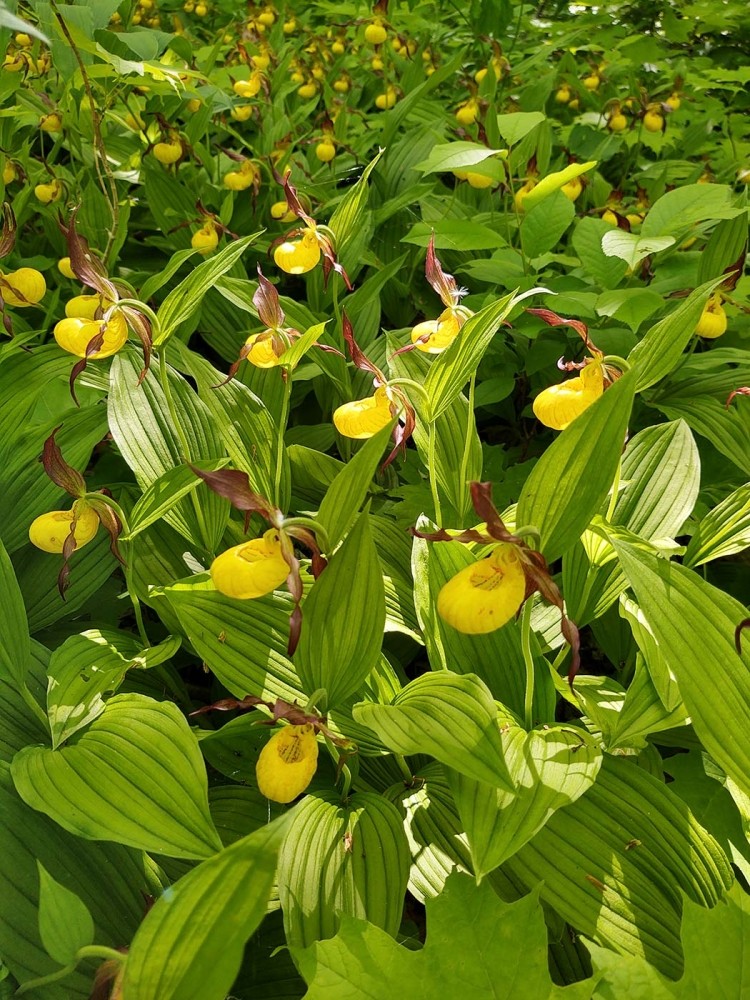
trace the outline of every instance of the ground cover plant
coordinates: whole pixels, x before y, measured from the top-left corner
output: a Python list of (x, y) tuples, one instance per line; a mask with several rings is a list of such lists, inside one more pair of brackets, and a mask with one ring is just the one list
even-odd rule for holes
[(750, 327), (745, 266), (750, 145), (746, 13), (741, 3), (391, 3), (238, 3), (233, 0), (31, 0), (0, 5), (0, 168), (2, 172), (0, 403), (0, 997), (190, 1000), (377, 997), (684, 998), (746, 995), (750, 914), (750, 653), (746, 553), (750, 545)]

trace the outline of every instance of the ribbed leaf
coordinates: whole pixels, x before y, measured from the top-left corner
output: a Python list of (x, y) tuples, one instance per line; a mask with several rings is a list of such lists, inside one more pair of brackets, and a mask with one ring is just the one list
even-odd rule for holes
[(289, 630), (289, 618), (294, 606), (288, 596), (278, 593), (257, 599), (242, 601), (227, 597), (217, 592), (208, 580), (198, 577), (177, 583), (165, 589), (164, 594), (177, 616), (181, 627), (198, 653), (225, 687), (238, 698), (250, 694), (268, 699), (283, 698), (290, 701), (305, 701), (299, 678), (286, 654)]
[(245, 943), (264, 917), (273, 883), (278, 852), (290, 818), (287, 814), (228, 847), (187, 874), (159, 898), (139, 929), (130, 948), (123, 985), (123, 995), (164, 1000), (223, 1000), (233, 984), (241, 965)]
[(467, 321), (452, 344), (433, 361), (424, 384), (425, 389), (430, 399), (431, 420), (436, 420), (459, 394), (470, 377), (476, 371), (483, 356), (502, 322), (511, 310), (515, 301), (513, 292), (498, 301), (491, 303)]
[(369, 177), (385, 151), (381, 148), (364, 170), (356, 184), (348, 191), (335, 210), (328, 223), (336, 238), (336, 248), (339, 255), (345, 257), (350, 246), (355, 240), (362, 223), (363, 216), (366, 210), (369, 193)]
[[(20, 348), (4, 351), (0, 368), (0, 426), (7, 429), (14, 428), (21, 430), (28, 426), (28, 419), (36, 404), (41, 392), (49, 390), (56, 380), (66, 377), (71, 365), (69, 356), (62, 353), (55, 343), (35, 348), (33, 352)], [(6, 433), (0, 440), (0, 463), (4, 466), (11, 457), (17, 441), (16, 433)]]
[(318, 519), (326, 530), (331, 552), (350, 528), (365, 499), (370, 485), (391, 434), (392, 425), (384, 428), (367, 441), (363, 446), (341, 470), (329, 487), (318, 511)]
[[(204, 359), (177, 341), (171, 346), (178, 355), (181, 367), (195, 379), (200, 397), (210, 414), (214, 425), (235, 467), (247, 473), (251, 488), (269, 499), (273, 498), (276, 468), (276, 451), (277, 429), (267, 407), (246, 385), (235, 379), (225, 385), (220, 385), (225, 376)], [(282, 508), (287, 509), (283, 499), (288, 493), (289, 483), (288, 461), (284, 453), (282, 476)]]
[(335, 935), (342, 914), (365, 919), (394, 936), (400, 924), (409, 868), (409, 852), (401, 818), (396, 807), (381, 796), (365, 791), (350, 796), (344, 806), (336, 793), (318, 793), (306, 796), (293, 812), (293, 820), (280, 854), (278, 871), (279, 891), (288, 945), (304, 946)]
[[(185, 496), (193, 490), (201, 483), (201, 479), (186, 465), (181, 465), (167, 471), (152, 482), (132, 509), (129, 520), (130, 534), (121, 536), (123, 541), (129, 540), (164, 516)], [(198, 462), (190, 463), (202, 469), (212, 471), (226, 463), (224, 459), (211, 462)]]
[(103, 714), (92, 723), (86, 731), (60, 750), (30, 747), (20, 752), (13, 761), (12, 774), (17, 790), (27, 804), (48, 815), (68, 831), (89, 840), (109, 840), (173, 857), (202, 858), (212, 855), (221, 845), (208, 813), (206, 772), (198, 746), (183, 716), (172, 703), (159, 703), (141, 695), (119, 695), (109, 701)]
[[(59, 970), (59, 963), (50, 958), (42, 944), (39, 933), (39, 879), (37, 863), (41, 863), (55, 880), (77, 895), (91, 912), (96, 930), (95, 941), (115, 948), (131, 940), (144, 915), (144, 899), (161, 891), (153, 867), (144, 861), (143, 854), (116, 844), (84, 842), (68, 833), (46, 816), (29, 808), (21, 800), (13, 788), (8, 767), (0, 766), (0, 887), (3, 915), (0, 925), (0, 953), (11, 972), (21, 983)], [(91, 976), (76, 971), (59, 984), (53, 984), (38, 993), (51, 1000), (88, 1000), (91, 990)]]
[(704, 282), (716, 275), (720, 274), (738, 261), (748, 239), (748, 218), (746, 213), (737, 214), (734, 218), (720, 221), (715, 227), (701, 253), (698, 271), (698, 282)]
[(47, 708), (53, 745), (55, 749), (69, 737), (101, 714), (105, 708), (107, 695), (115, 693), (126, 673), (132, 667), (148, 667), (157, 665), (172, 656), (179, 647), (179, 639), (170, 637), (158, 646), (144, 650), (131, 634), (117, 631), (93, 629), (68, 638), (52, 654), (48, 669), (49, 683), (47, 695)]
[(154, 335), (154, 345), (164, 345), (181, 323), (187, 320), (200, 308), (203, 298), (219, 278), (231, 269), (247, 247), (257, 239), (260, 233), (256, 233), (231, 242), (209, 259), (200, 264), (167, 295), (158, 311), (159, 326)]
[(549, 562), (573, 546), (600, 507), (612, 485), (625, 437), (631, 410), (635, 385), (634, 375), (629, 372), (621, 378), (562, 432), (540, 459), (525, 483), (518, 502), (516, 521), (518, 525), (535, 525), (541, 534), (541, 549)]
[(88, 909), (79, 896), (55, 880), (38, 861), (39, 881), (39, 931), (43, 946), (47, 952), (55, 961), (64, 966), (73, 963), (77, 952), (80, 948), (93, 943), (95, 930), (93, 920)]
[(389, 705), (360, 704), (354, 707), (354, 718), (375, 731), (385, 744), (397, 753), (408, 754), (426, 753), (467, 776), (513, 793), (514, 787), (509, 774), (499, 729), (497, 708), (488, 687), (474, 674), (457, 675), (445, 669), (435, 673), (423, 675), (408, 684)]
[(0, 603), (0, 675), (4, 680), (12, 682), (13, 686), (20, 690), (25, 684), (25, 678), (30, 656), (29, 633), (23, 599), (18, 585), (13, 567), (4, 547), (0, 541), (0, 592), (2, 596)]
[(541, 898), (583, 934), (621, 953), (642, 956), (667, 975), (678, 977), (683, 966), (679, 933), (683, 894), (704, 906), (713, 906), (734, 880), (729, 862), (712, 837), (697, 822), (684, 803), (661, 782), (630, 761), (606, 756), (597, 779), (589, 791), (573, 804), (556, 812), (535, 838), (504, 864), (506, 872), (531, 887), (542, 881)]
[(671, 538), (677, 535), (695, 506), (700, 486), (700, 457), (690, 430), (684, 420), (649, 427), (638, 433), (629, 444), (622, 459), (621, 480), (624, 486), (619, 493), (611, 523), (625, 525), (630, 531), (647, 539)]
[[(145, 379), (138, 385), (139, 362), (131, 353), (120, 353), (114, 359), (110, 373), (109, 418), (112, 435), (121, 453), (144, 490), (185, 460), (177, 430), (173, 425), (167, 400), (155, 372), (151, 369)], [(224, 457), (224, 449), (209, 411), (189, 385), (177, 372), (169, 368), (168, 379), (177, 417), (186, 438), (192, 460), (216, 461)], [(226, 526), (229, 513), (229, 504), (201, 484), (192, 496), (184, 499), (165, 514), (165, 520), (190, 541), (200, 540), (208, 552), (215, 552)], [(200, 509), (200, 519), (194, 504)]]
[(741, 552), (750, 546), (750, 484), (745, 484), (733, 492), (714, 508), (702, 519), (690, 540), (683, 560), (686, 565), (694, 568), (712, 560)]
[(469, 841), (474, 871), (478, 878), (490, 872), (514, 854), (540, 830), (555, 811), (575, 801), (591, 787), (599, 771), (602, 755), (592, 738), (583, 730), (566, 727), (553, 727), (528, 733), (508, 718), (501, 727), (501, 735), (507, 764), (514, 789), (511, 793), (469, 778), (449, 769), (448, 773), (459, 814)]
[(684, 349), (692, 337), (701, 314), (712, 292), (721, 283), (722, 277), (706, 282), (693, 291), (686, 299), (682, 300), (670, 314), (651, 327), (629, 354), (628, 360), (636, 369), (637, 391), (640, 392), (652, 386), (672, 372), (681, 359)]
[(747, 609), (733, 598), (709, 584), (691, 570), (655, 557), (619, 539), (613, 534), (612, 539), (622, 566), (663, 655), (674, 674), (697, 735), (716, 761), (747, 795), (750, 791), (750, 747), (745, 736), (750, 729), (750, 653), (746, 644), (741, 655), (734, 649), (734, 629), (747, 615)]
[(377, 663), (381, 650), (385, 621), (385, 601), (381, 567), (369, 527), (369, 510), (361, 514), (339, 550), (333, 556), (328, 566), (315, 583), (304, 603), (302, 632), (295, 659), (295, 666), (305, 691), (309, 695), (320, 689), (327, 691), (324, 701), (328, 709), (335, 707), (356, 691)]

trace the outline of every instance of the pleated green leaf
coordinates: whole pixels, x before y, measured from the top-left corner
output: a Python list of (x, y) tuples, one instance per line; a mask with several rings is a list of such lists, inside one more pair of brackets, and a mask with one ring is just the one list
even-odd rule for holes
[(305, 946), (336, 934), (342, 914), (365, 919), (394, 937), (400, 924), (409, 868), (409, 850), (400, 815), (396, 807), (381, 796), (370, 792), (356, 792), (343, 805), (338, 794), (320, 792), (305, 797), (292, 812), (293, 820), (279, 857), (278, 882), (287, 941), (290, 946)]
[(238, 600), (221, 595), (205, 577), (195, 577), (166, 588), (163, 592), (191, 644), (220, 681), (231, 693), (240, 698), (250, 694), (272, 700), (283, 698), (289, 701), (305, 701), (301, 683), (287, 654), (289, 619), (293, 609), (291, 598), (280, 592), (251, 600)]
[(540, 832), (503, 865), (506, 873), (530, 887), (542, 882), (540, 897), (583, 934), (620, 953), (641, 956), (662, 972), (676, 978), (683, 969), (679, 932), (683, 895), (704, 906), (713, 906), (734, 881), (729, 861), (714, 839), (700, 826), (685, 804), (662, 783), (633, 762), (605, 755), (598, 778), (588, 792), (571, 805), (555, 812)]
[(714, 508), (702, 519), (690, 540), (683, 560), (686, 565), (694, 568), (712, 560), (744, 551), (750, 544), (750, 484), (745, 484), (733, 492)]
[(505, 752), (500, 734), (497, 709), (490, 691), (475, 674), (458, 675), (446, 669), (423, 675), (406, 685), (389, 706), (361, 703), (353, 709), (354, 718), (375, 731), (382, 741), (395, 752), (407, 755), (425, 753), (467, 776), (513, 793), (514, 788), (505, 759)]
[(93, 920), (87, 907), (76, 893), (72, 892), (53, 878), (46, 870), (42, 864), (38, 862), (39, 880), (39, 931), (42, 942), (47, 952), (55, 961), (64, 966), (74, 962), (77, 951), (85, 946), (93, 943), (95, 930)]
[(742, 654), (735, 652), (734, 630), (747, 616), (747, 609), (732, 597), (705, 581), (693, 571), (646, 553), (613, 535), (612, 539), (622, 566), (662, 653), (674, 676), (697, 735), (716, 761), (746, 794), (750, 793), (750, 748), (746, 737), (750, 727), (750, 653), (746, 642)]
[(164, 892), (147, 915), (130, 947), (123, 985), (123, 996), (164, 1000), (224, 1000), (240, 969), (245, 943), (264, 918), (274, 879), (277, 855), (290, 818), (288, 814), (234, 843), (197, 867)]
[(328, 488), (318, 513), (318, 519), (325, 529), (332, 552), (349, 529), (364, 501), (371, 483), (390, 437), (393, 427), (389, 425), (381, 430), (366, 442), (363, 446), (341, 470)]
[(344, 542), (313, 586), (304, 603), (302, 632), (295, 658), (295, 666), (305, 691), (309, 695), (322, 688), (326, 691), (324, 702), (328, 709), (337, 706), (360, 687), (379, 659), (385, 624), (385, 600), (381, 567), (369, 527), (369, 510), (360, 515)]
[(600, 507), (611, 488), (624, 443), (633, 400), (636, 377), (629, 371), (565, 429), (540, 458), (525, 483), (518, 502), (516, 521), (518, 525), (534, 525), (541, 533), (541, 550), (549, 562), (557, 558), (576, 542)]
[(206, 858), (222, 846), (208, 812), (206, 771), (197, 743), (180, 711), (171, 703), (159, 703), (141, 695), (116, 695), (90, 727), (58, 751), (28, 746), (13, 759), (12, 774), (17, 790), (27, 804), (51, 817), (63, 828), (87, 840), (109, 840), (172, 857)]
[[(111, 432), (118, 448), (144, 490), (185, 461), (179, 436), (170, 415), (168, 401), (153, 368), (139, 386), (138, 379), (141, 363), (134, 354), (122, 352), (114, 358), (110, 374), (109, 419)], [(190, 459), (219, 463), (224, 456), (224, 448), (208, 409), (185, 380), (174, 369), (168, 368), (168, 379), (177, 418), (190, 450)], [(199, 540), (210, 553), (218, 547), (229, 516), (229, 503), (209, 490), (205, 484), (200, 484), (192, 495), (181, 500), (164, 515), (167, 522), (190, 541)]]
[(472, 374), (476, 371), (483, 356), (502, 322), (511, 310), (516, 299), (512, 293), (486, 307), (467, 321), (452, 344), (433, 361), (424, 384), (426, 392), (430, 399), (431, 420), (437, 419), (457, 397)]
[(501, 727), (501, 736), (514, 791), (510, 793), (448, 769), (448, 773), (460, 818), (469, 841), (474, 871), (478, 878), (490, 872), (514, 854), (540, 830), (556, 810), (571, 804), (592, 786), (600, 769), (602, 754), (594, 741), (584, 730), (558, 726), (527, 732), (508, 718)]
[(700, 486), (700, 456), (689, 428), (685, 421), (680, 420), (649, 427), (638, 433), (629, 444), (623, 456), (621, 471), (622, 488), (619, 492), (611, 523), (625, 525), (630, 531), (647, 539), (670, 538), (676, 536), (691, 513), (697, 499)]
[(160, 307), (158, 313), (159, 324), (154, 335), (154, 345), (159, 346), (165, 344), (180, 324), (188, 319), (200, 308), (203, 298), (221, 276), (228, 272), (241, 256), (245, 249), (259, 237), (260, 233), (256, 233), (231, 242), (207, 260), (200, 264), (167, 295)]
[[(117, 948), (130, 940), (143, 918), (145, 897), (159, 893), (161, 888), (152, 865), (141, 853), (116, 844), (87, 842), (71, 835), (46, 816), (26, 806), (14, 790), (8, 766), (0, 765), (0, 887), (3, 915), (0, 925), (0, 952), (6, 965), (20, 983), (50, 974), (61, 967), (47, 953), (39, 935), (39, 861), (54, 879), (81, 899), (93, 917), (96, 943)], [(91, 967), (76, 971), (59, 983), (52, 984), (36, 994), (48, 1000), (88, 1000), (91, 993)]]
[(0, 541), (0, 592), (2, 596), (0, 603), (0, 675), (18, 689), (23, 688), (30, 654), (29, 633), (23, 599), (16, 578), (13, 566), (4, 547)]
[[(163, 474), (153, 481), (132, 509), (129, 519), (130, 534), (121, 536), (123, 541), (128, 541), (167, 514), (181, 499), (200, 485), (201, 479), (186, 465), (179, 465)], [(212, 471), (226, 464), (226, 460), (217, 460), (213, 462), (197, 462), (191, 463), (199, 468)]]

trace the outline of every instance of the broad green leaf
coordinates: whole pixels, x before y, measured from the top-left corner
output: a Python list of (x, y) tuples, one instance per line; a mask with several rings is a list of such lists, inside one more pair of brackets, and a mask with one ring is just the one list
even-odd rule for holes
[(685, 565), (694, 568), (712, 560), (744, 551), (750, 544), (750, 484), (745, 484), (733, 492), (704, 516), (690, 540), (683, 560)]
[(189, 258), (195, 255), (197, 251), (191, 248), (176, 251), (170, 258), (169, 262), (160, 270), (145, 281), (140, 290), (139, 295), (142, 301), (148, 302), (158, 290), (166, 284)]
[(602, 250), (601, 241), (605, 234), (611, 230), (611, 226), (602, 219), (586, 217), (577, 222), (571, 236), (572, 245), (584, 271), (593, 277), (598, 284), (605, 289), (615, 289), (628, 271), (626, 262), (614, 257), (607, 257)]
[(478, 143), (463, 141), (454, 141), (443, 144), (437, 144), (430, 152), (427, 158), (415, 167), (425, 174), (452, 170), (470, 167), (483, 162), (490, 158), (498, 155), (502, 158), (507, 154), (507, 150), (492, 149)]
[(25, 677), (26, 690), (22, 690), (16, 682), (0, 672), (0, 762), (9, 764), (17, 751), (28, 745), (40, 744), (49, 740), (49, 731), (44, 716), (43, 706), (47, 682), (46, 670), (50, 655), (44, 646), (32, 641), (31, 652)]
[(498, 231), (475, 221), (448, 219), (429, 223), (417, 222), (401, 238), (400, 242), (426, 248), (434, 237), (434, 246), (436, 250), (464, 251), (494, 249), (506, 246), (506, 240)]
[(651, 327), (629, 354), (628, 361), (637, 369), (637, 391), (642, 392), (670, 374), (678, 364), (685, 348), (693, 335), (700, 316), (711, 294), (723, 279), (714, 279), (698, 287), (668, 315)]
[(652, 206), (642, 224), (641, 233), (643, 237), (660, 236), (680, 232), (703, 220), (712, 219), (731, 218), (742, 213), (744, 209), (735, 207), (732, 189), (728, 185), (696, 183), (679, 187), (663, 195)]
[(12, 774), (17, 790), (27, 804), (51, 817), (65, 829), (87, 840), (109, 840), (172, 857), (203, 858), (211, 856), (221, 845), (208, 813), (206, 772), (198, 746), (184, 718), (175, 705), (134, 694), (113, 696), (100, 716), (73, 741), (57, 751), (32, 746), (20, 752), (13, 761)]
[(251, 694), (268, 699), (305, 700), (299, 679), (287, 655), (289, 620), (293, 607), (291, 598), (279, 592), (257, 599), (243, 601), (227, 597), (216, 591), (209, 579), (198, 577), (176, 583), (164, 589), (164, 595), (175, 613), (182, 629), (198, 654), (226, 688), (238, 698)]
[(510, 146), (515, 145), (536, 127), (545, 120), (545, 116), (539, 112), (516, 112), (509, 114), (497, 115), (497, 128), (500, 135)]
[(644, 321), (663, 307), (663, 297), (650, 289), (637, 288), (633, 289), (622, 288), (604, 292), (596, 299), (595, 308), (597, 315), (612, 317), (627, 325), (634, 333), (638, 330)]
[(25, 678), (30, 656), (29, 633), (23, 599), (12, 564), (1, 542), (0, 545), (0, 592), (2, 596), (0, 603), (0, 674), (4, 680), (10, 681), (18, 691), (25, 686)]
[(273, 885), (278, 852), (291, 818), (289, 813), (236, 842), (197, 867), (164, 892), (147, 915), (131, 944), (122, 988), (124, 996), (159, 998), (163, 1000), (223, 1000), (230, 990), (240, 968), (246, 941), (263, 920)]
[(279, 858), (278, 874), (279, 890), (287, 942), (292, 947), (303, 947), (335, 934), (343, 916), (365, 918), (393, 937), (400, 925), (409, 867), (409, 852), (400, 814), (395, 806), (380, 795), (369, 792), (357, 792), (342, 803), (340, 794), (327, 792), (308, 795), (296, 806)]
[[(154, 867), (141, 853), (116, 844), (86, 842), (68, 833), (46, 816), (27, 807), (14, 791), (8, 766), (0, 766), (0, 813), (3, 818), (0, 828), (0, 895), (3, 901), (3, 919), (0, 923), (0, 948), (4, 962), (18, 981), (23, 983), (57, 971), (61, 966), (47, 954), (39, 934), (39, 866), (40, 862), (53, 879), (80, 898), (94, 918), (96, 943), (116, 948), (131, 940), (143, 918), (144, 898), (162, 891)], [(32, 994), (55, 1000), (88, 1000), (91, 993), (91, 975), (78, 970), (59, 983)]]
[(621, 489), (613, 512), (612, 523), (625, 525), (632, 532), (646, 539), (670, 538), (679, 534), (684, 523), (691, 514), (698, 496), (700, 485), (700, 456), (691, 433), (684, 421), (679, 421), (648, 427), (638, 433), (629, 443), (623, 456), (621, 468)]
[(444, 890), (438, 897), (427, 901), (427, 935), (424, 947), (415, 951), (398, 944), (372, 924), (344, 916), (337, 936), (304, 949), (294, 948), (294, 956), (309, 988), (305, 1000), (342, 1000), (353, 995), (349, 984), (356, 981), (358, 994), (376, 1000), (390, 1000), (407, 990), (412, 1000), (458, 1000), (463, 997), (473, 1000), (552, 1000), (563, 997), (578, 1000), (591, 996), (592, 980), (561, 990), (552, 983), (547, 960), (547, 932), (536, 891), (512, 904), (504, 903), (487, 884), (477, 887), (468, 876), (456, 872), (449, 877)]
[[(121, 536), (121, 541), (128, 541), (155, 522), (166, 515), (178, 502), (201, 483), (201, 479), (186, 465), (180, 465), (166, 472), (151, 483), (134, 506), (129, 517), (130, 534)], [(197, 462), (191, 463), (204, 471), (212, 471), (225, 465), (227, 460), (217, 460), (210, 462)]]
[(685, 904), (681, 935), (685, 961), (684, 975), (676, 983), (662, 976), (642, 958), (627, 958), (595, 945), (590, 946), (594, 968), (602, 977), (593, 1000), (611, 1000), (615, 997), (627, 996), (628, 1000), (659, 1000), (720, 997), (724, 998), (744, 997), (750, 982), (750, 961), (748, 957), (747, 942), (750, 931), (750, 897), (737, 883), (728, 893), (723, 903), (709, 910), (689, 900)]
[(552, 194), (560, 189), (566, 184), (594, 168), (598, 161), (589, 161), (584, 163), (571, 163), (562, 170), (549, 174), (537, 182), (535, 186), (525, 195), (523, 200), (524, 210), (530, 210)]
[(606, 256), (614, 256), (626, 261), (631, 271), (646, 257), (670, 247), (676, 242), (674, 237), (668, 236), (650, 238), (636, 235), (617, 228), (605, 233), (602, 239), (602, 250)]
[(76, 893), (72, 892), (53, 878), (39, 861), (37, 862), (39, 877), (39, 931), (42, 943), (47, 952), (55, 961), (64, 966), (74, 962), (77, 951), (85, 946), (93, 943), (95, 931), (93, 920), (89, 911), (85, 904)]
[(652, 682), (664, 707), (667, 712), (685, 711), (683, 702), (674, 674), (657, 641), (642, 610), (636, 601), (623, 592), (619, 600), (619, 614), (629, 625), (634, 639), (641, 653)]
[(514, 790), (510, 792), (447, 770), (458, 811), (470, 845), (473, 869), (478, 879), (493, 870), (514, 854), (540, 830), (556, 810), (572, 803), (587, 791), (596, 779), (601, 763), (601, 751), (584, 730), (558, 726), (527, 732), (509, 717), (501, 724), (501, 736), (506, 760)]
[[(120, 353), (114, 358), (110, 374), (109, 417), (111, 432), (119, 450), (144, 490), (185, 461), (181, 439), (173, 422), (168, 401), (153, 367), (139, 386), (138, 375), (140, 364), (132, 353)], [(177, 420), (190, 450), (189, 459), (218, 464), (224, 456), (224, 449), (210, 412), (185, 379), (170, 367), (167, 374)], [(205, 484), (200, 484), (195, 493), (183, 499), (164, 514), (165, 520), (191, 542), (199, 542), (211, 553), (218, 547), (229, 516), (229, 503), (211, 492)]]
[(575, 217), (575, 206), (562, 192), (555, 192), (540, 205), (532, 208), (523, 215), (521, 222), (521, 235), (524, 252), (529, 258), (533, 259), (555, 248)]
[(433, 361), (423, 386), (430, 399), (430, 417), (434, 422), (457, 397), (479, 364), (503, 320), (511, 310), (518, 299), (510, 294), (486, 307), (466, 322), (452, 344)]
[(720, 221), (713, 231), (701, 253), (698, 274), (698, 283), (704, 283), (737, 263), (747, 242), (748, 236), (748, 219), (746, 214), (738, 214), (733, 218)]
[(505, 873), (530, 887), (543, 882), (539, 896), (581, 933), (620, 953), (641, 956), (666, 975), (679, 977), (682, 967), (679, 933), (683, 894), (703, 906), (714, 906), (734, 879), (728, 860), (712, 837), (698, 823), (683, 802), (660, 781), (632, 762), (605, 754), (599, 774), (590, 790), (571, 805), (554, 813), (537, 836), (504, 864)]
[(693, 571), (636, 549), (613, 534), (612, 540), (623, 568), (662, 652), (675, 677), (697, 735), (717, 762), (745, 793), (750, 792), (750, 750), (744, 736), (750, 726), (750, 653), (747, 648), (739, 655), (734, 646), (734, 630), (747, 616), (747, 609), (733, 598), (704, 581)]
[(385, 601), (381, 567), (369, 527), (369, 510), (365, 510), (359, 517), (343, 543), (313, 586), (303, 605), (303, 620), (301, 636), (295, 658), (295, 666), (305, 691), (309, 695), (322, 688), (326, 693), (323, 702), (328, 709), (337, 705), (355, 692), (376, 664), (380, 655), (385, 621)]
[(349, 529), (364, 501), (392, 431), (392, 425), (384, 428), (367, 441), (363, 446), (341, 470), (328, 488), (319, 510), (317, 518), (326, 530), (328, 540), (332, 552)]
[(632, 405), (635, 383), (634, 374), (629, 372), (622, 377), (563, 431), (539, 460), (523, 487), (517, 509), (517, 525), (535, 525), (541, 536), (541, 550), (549, 562), (557, 558), (577, 541), (606, 497), (612, 485), (626, 433)]
[(48, 668), (47, 710), (54, 749), (104, 711), (107, 695), (115, 693), (128, 669), (154, 666), (172, 656), (179, 647), (180, 641), (172, 636), (157, 647), (143, 650), (140, 643), (131, 635), (113, 630), (92, 629), (70, 637), (53, 651)]
[(158, 327), (154, 332), (154, 346), (159, 347), (166, 343), (181, 323), (189, 319), (200, 307), (203, 297), (214, 285), (217, 279), (228, 272), (249, 245), (256, 241), (261, 234), (256, 233), (231, 242), (209, 259), (200, 264), (167, 295), (160, 307), (157, 314), (159, 322)]
[(375, 731), (384, 743), (395, 752), (406, 755), (426, 753), (463, 774), (512, 793), (515, 787), (509, 774), (499, 729), (497, 709), (489, 688), (474, 674), (457, 675), (446, 669), (423, 675), (412, 681), (399, 693), (389, 706), (361, 703), (354, 708), (354, 719)]
[(366, 209), (369, 193), (369, 178), (385, 151), (381, 148), (364, 170), (362, 175), (354, 186), (350, 188), (333, 213), (328, 224), (336, 238), (336, 248), (339, 255), (345, 255), (350, 245), (356, 238)]

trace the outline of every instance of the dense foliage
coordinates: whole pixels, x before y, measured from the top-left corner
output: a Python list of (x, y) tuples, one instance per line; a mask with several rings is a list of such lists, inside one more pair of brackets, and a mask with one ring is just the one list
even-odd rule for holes
[(238, 3), (233, 0), (28, 0), (0, 6), (0, 167), (2, 174), (0, 405), (0, 997), (190, 1000), (367, 997), (653, 998), (744, 995), (743, 948), (750, 928), (750, 658), (746, 551), (750, 546), (750, 327), (745, 264), (750, 146), (746, 8), (738, 2), (580, 4), (547, 1)]

